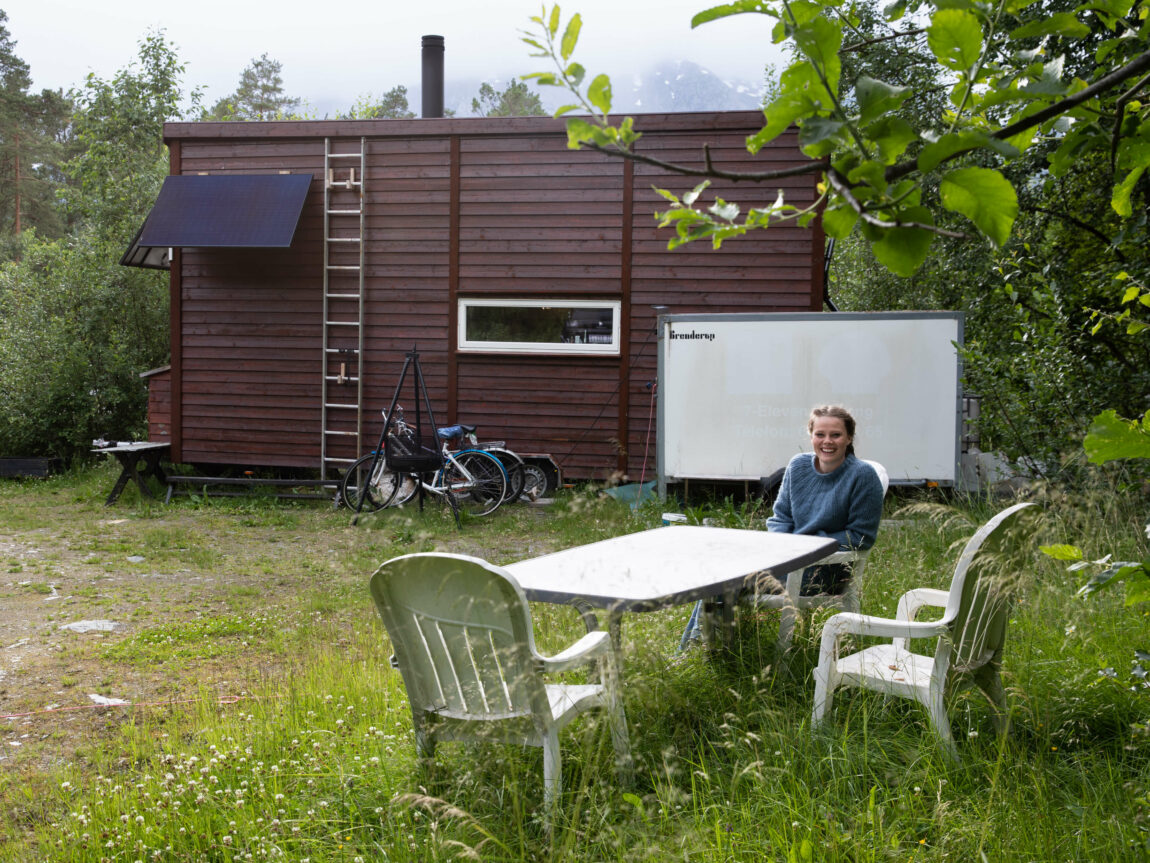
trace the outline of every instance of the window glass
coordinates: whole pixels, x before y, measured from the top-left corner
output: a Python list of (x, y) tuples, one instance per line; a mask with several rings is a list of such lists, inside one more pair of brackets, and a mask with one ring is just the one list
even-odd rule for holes
[(588, 354), (618, 354), (620, 302), (609, 301), (477, 300), (460, 300), (459, 331), (459, 346), (460, 350), (507, 352), (550, 352)]

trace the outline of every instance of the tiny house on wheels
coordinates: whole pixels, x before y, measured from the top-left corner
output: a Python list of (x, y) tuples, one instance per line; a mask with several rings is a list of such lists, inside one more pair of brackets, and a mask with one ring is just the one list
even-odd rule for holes
[[(651, 165), (568, 146), (563, 120), (535, 117), (390, 120), (173, 123), (164, 127), (172, 172), (123, 263), (171, 269), (171, 364), (148, 373), (151, 440), (170, 442), (172, 461), (191, 464), (314, 469), (331, 478), (375, 444), (407, 352), (416, 348), (438, 424), (476, 423), (483, 439), (502, 438), (515, 450), (550, 453), (568, 478), (604, 478), (617, 471), (654, 474), (653, 408), (659, 314), (818, 311), (823, 298), (823, 236), (817, 219), (806, 229), (790, 221), (713, 249), (703, 242), (668, 251), (671, 229), (658, 229), (653, 213), (667, 205), (653, 187), (684, 193), (699, 181)], [(759, 112), (637, 115), (638, 153), (660, 160), (702, 167), (706, 152), (721, 169), (759, 171), (806, 164), (792, 129), (751, 158), (745, 140), (763, 125)], [(805, 173), (767, 184), (716, 182), (709, 191), (747, 207), (773, 201), (781, 188), (788, 202), (804, 207), (816, 201), (816, 174)]]

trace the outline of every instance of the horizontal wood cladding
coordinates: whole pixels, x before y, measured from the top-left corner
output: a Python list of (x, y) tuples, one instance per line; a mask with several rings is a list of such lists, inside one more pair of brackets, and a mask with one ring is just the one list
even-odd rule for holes
[[(505, 439), (516, 450), (552, 453), (568, 477), (607, 478), (622, 463), (636, 476), (642, 468), (657, 350), (654, 304), (675, 312), (790, 311), (818, 307), (821, 295), (821, 235), (786, 223), (727, 243), (717, 252), (705, 243), (667, 250), (672, 231), (658, 226), (654, 213), (668, 206), (653, 185), (682, 195), (699, 181), (650, 165), (568, 146), (563, 120), (528, 118), (168, 124), (164, 138), (176, 148), (179, 173), (310, 173), (313, 178), (291, 249), (283, 250), (182, 250), (177, 278), (178, 323), (168, 415), (181, 426), (172, 439), (186, 462), (320, 467), (324, 276), (324, 137), (336, 153), (363, 153), (367, 171), (361, 176), (358, 159), (334, 159), (335, 180), (363, 180), (365, 311), (365, 351), (357, 366), (350, 351), (359, 343), (355, 327), (332, 327), (328, 343), (364, 381), (363, 438), (329, 437), (329, 455), (352, 457), (374, 445), (408, 351), (417, 348), (437, 423), (475, 422), (486, 439)], [(622, 301), (624, 320), (622, 356), (604, 357), (451, 354), (458, 297), (585, 298)], [(814, 168), (799, 152), (793, 130), (751, 156), (744, 141), (763, 124), (761, 112), (638, 115), (639, 153), (665, 161), (701, 166), (706, 145), (716, 166), (751, 172)], [(747, 206), (773, 202), (781, 189), (786, 201), (802, 206), (816, 201), (815, 173), (800, 173), (761, 183), (716, 181), (707, 192)], [(348, 240), (359, 236), (359, 216), (328, 216), (328, 235)], [(358, 300), (330, 299), (330, 319), (347, 324), (358, 316)], [(355, 242), (331, 245), (329, 263), (349, 267), (360, 260)], [(332, 293), (358, 291), (357, 272), (331, 272)], [(150, 382), (159, 435), (166, 399), (159, 376)], [(357, 208), (357, 190), (333, 191), (333, 209)], [(332, 384), (328, 401), (354, 402), (354, 384)], [(353, 412), (336, 412), (328, 429), (355, 430)], [(414, 392), (410, 378), (400, 399), (410, 413)], [(649, 442), (648, 475), (653, 471), (654, 441)]]
[(147, 376), (148, 396), (148, 441), (169, 441), (171, 437), (172, 400), (171, 375), (169, 370)]
[(556, 459), (566, 476), (606, 478), (615, 469), (618, 431), (618, 362), (578, 358), (535, 358), (529, 361), (469, 356), (458, 362), (458, 421), (477, 424), (482, 438), (506, 440), (510, 448), (528, 452), (546, 452)]

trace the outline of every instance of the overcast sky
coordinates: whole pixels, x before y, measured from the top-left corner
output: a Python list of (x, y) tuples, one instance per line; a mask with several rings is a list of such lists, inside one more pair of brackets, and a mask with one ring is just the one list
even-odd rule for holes
[[(242, 69), (265, 52), (283, 64), (284, 90), (322, 112), (348, 107), (362, 94), (378, 95), (400, 84), (417, 91), (420, 81), (420, 39), (425, 33), (445, 36), (445, 78), (508, 82), (513, 76), (546, 68), (519, 39), (543, 6), (538, 0), (446, 0), (426, 4), (417, 0), (328, 0), (306, 3), (295, 0), (183, 0), (0, 0), (18, 56), (30, 65), (35, 89), (79, 87), (90, 71), (106, 79), (135, 59), (138, 44), (149, 28), (162, 27), (187, 67), (186, 86), (204, 85), (207, 105), (235, 90)], [(770, 41), (771, 18), (745, 14), (690, 29), (694, 13), (718, 4), (718, 0), (572, 0), (562, 6), (564, 23), (576, 11), (583, 15), (583, 30), (575, 57), (593, 74), (606, 71), (616, 79), (641, 73), (663, 59), (689, 59), (726, 78), (760, 86), (764, 65), (780, 56)]]

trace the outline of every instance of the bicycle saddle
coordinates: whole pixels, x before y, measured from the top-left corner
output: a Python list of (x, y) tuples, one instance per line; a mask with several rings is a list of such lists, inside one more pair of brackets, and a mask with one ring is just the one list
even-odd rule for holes
[(473, 425), (458, 424), (451, 426), (438, 428), (437, 433), (441, 439), (450, 440), (461, 436), (465, 434), (476, 434), (477, 426)]

